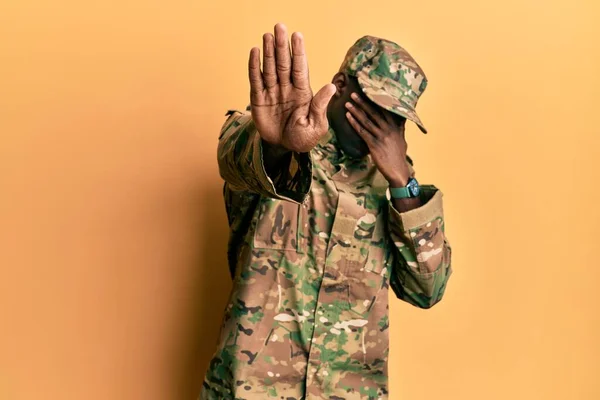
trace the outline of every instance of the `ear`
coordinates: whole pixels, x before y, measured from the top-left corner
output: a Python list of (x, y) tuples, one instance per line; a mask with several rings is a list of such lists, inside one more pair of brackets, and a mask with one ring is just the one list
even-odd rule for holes
[(345, 91), (348, 86), (349, 82), (348, 75), (344, 72), (339, 72), (333, 77), (332, 82), (336, 87), (336, 92), (333, 96), (337, 97), (341, 96)]

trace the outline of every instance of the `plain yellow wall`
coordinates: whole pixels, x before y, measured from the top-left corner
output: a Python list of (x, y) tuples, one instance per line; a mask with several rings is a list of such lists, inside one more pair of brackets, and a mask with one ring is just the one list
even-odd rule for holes
[(443, 303), (426, 312), (392, 300), (391, 400), (458, 399), (600, 400), (599, 180), (600, 86), (600, 6), (596, 0), (409, 1), (139, 1), (1, 0), (0, 17), (0, 399), (115, 400), (194, 399), (214, 345), (230, 285), (226, 265), (227, 228), (215, 155), (218, 131), (228, 108), (244, 108), (248, 102), (247, 53), (278, 20), (305, 34), (314, 91), (330, 80), (350, 44), (366, 33), (401, 42), (423, 66), (431, 82), (418, 107), (431, 134), (422, 136), (412, 125), (406, 135), (420, 181), (437, 184), (445, 194), (447, 232), (453, 246), (454, 273)]

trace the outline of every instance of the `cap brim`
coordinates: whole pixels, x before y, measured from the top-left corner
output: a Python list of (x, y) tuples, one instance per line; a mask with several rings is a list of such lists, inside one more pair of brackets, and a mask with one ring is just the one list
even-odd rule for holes
[(357, 79), (361, 88), (367, 97), (376, 104), (389, 111), (405, 118), (415, 123), (423, 133), (427, 134), (427, 130), (418, 116), (415, 109), (403, 102), (399, 99), (389, 94), (384, 90), (369, 84), (368, 80), (364, 79), (360, 75)]

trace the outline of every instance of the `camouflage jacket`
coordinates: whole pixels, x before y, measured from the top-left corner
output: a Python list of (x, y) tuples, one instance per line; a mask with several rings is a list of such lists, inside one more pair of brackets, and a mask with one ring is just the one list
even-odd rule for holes
[[(348, 159), (339, 151), (332, 131), (309, 153), (292, 155), (288, 164), (274, 176), (267, 176), (262, 158), (262, 144), (250, 114), (236, 111), (230, 114), (221, 131), (218, 152), (219, 171), (225, 181), (224, 194), (230, 228), (229, 263), (234, 282), (221, 328), (218, 346), (204, 379), (200, 399), (296, 399), (387, 399), (388, 327), (388, 295), (390, 286), (396, 297), (421, 308), (428, 308), (441, 300), (451, 271), (451, 249), (445, 236), (441, 192), (432, 185), (421, 185), (423, 206), (404, 213), (397, 212), (386, 195), (388, 185), (369, 157), (357, 161)], [(412, 161), (408, 160), (413, 176)]]

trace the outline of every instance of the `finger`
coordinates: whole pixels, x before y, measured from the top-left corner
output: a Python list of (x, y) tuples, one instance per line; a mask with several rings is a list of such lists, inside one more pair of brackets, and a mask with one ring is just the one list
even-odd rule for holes
[(275, 26), (275, 43), (276, 65), (277, 74), (280, 85), (288, 85), (291, 81), (291, 60), (289, 43), (288, 42), (287, 29), (285, 25), (280, 23)]
[(391, 125), (396, 126), (398, 125), (398, 121), (394, 118), (393, 113), (389, 112), (387, 113), (383, 113), (383, 115), (387, 123)]
[(384, 115), (386, 119), (390, 125), (396, 128), (395, 131), (401, 131), (403, 135), (404, 133), (406, 118), (402, 117), (397, 114), (387, 111), (389, 112), (384, 113)]
[(327, 107), (332, 97), (335, 93), (336, 89), (335, 85), (331, 84), (327, 84), (316, 93), (313, 98), (311, 102), (309, 113), (309, 120), (312, 125), (318, 127), (324, 127), (328, 124), (327, 115)]
[(370, 134), (377, 137), (382, 134), (381, 130), (369, 117), (365, 112), (365, 111), (356, 106), (349, 102), (345, 104), (346, 109), (351, 113), (352, 117), (358, 121), (362, 126), (368, 130)]
[(263, 35), (263, 78), (264, 86), (269, 89), (277, 85), (276, 65), (275, 60), (274, 39), (272, 34), (267, 33)]
[(260, 49), (256, 47), (251, 49), (250, 53), (248, 69), (249, 73), (249, 78), (251, 90), (251, 102), (253, 101), (254, 97), (259, 94), (264, 90), (264, 86), (262, 76), (260, 69)]
[(357, 133), (367, 144), (370, 147), (375, 138), (364, 126), (362, 126), (360, 122), (356, 119), (354, 117), (350, 112), (346, 112), (346, 117), (351, 125)]
[[(405, 123), (397, 123), (396, 121), (396, 125), (399, 127), (395, 131), (399, 132), (402, 137), (404, 138), (405, 136)], [(404, 122), (406, 121), (405, 119)]]
[(377, 127), (383, 128), (386, 126), (387, 120), (378, 110), (367, 101), (361, 97), (358, 93), (352, 93), (351, 97), (359, 106), (369, 117), (373, 121), (379, 126)]
[(302, 34), (296, 31), (292, 36), (292, 82), (294, 86), (300, 89), (310, 89), (308, 67), (304, 44), (304, 40)]

